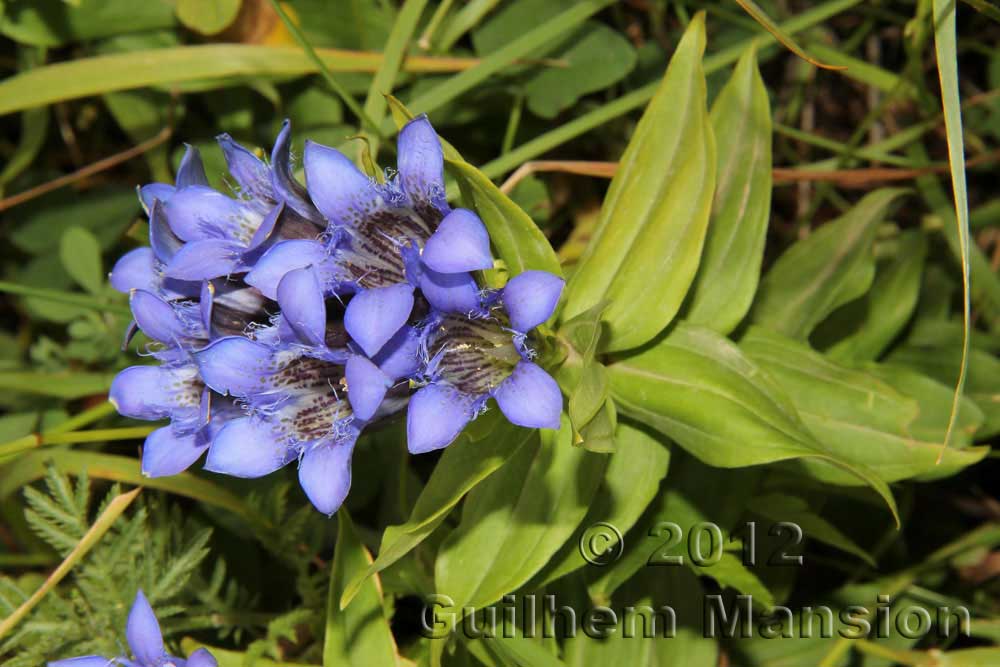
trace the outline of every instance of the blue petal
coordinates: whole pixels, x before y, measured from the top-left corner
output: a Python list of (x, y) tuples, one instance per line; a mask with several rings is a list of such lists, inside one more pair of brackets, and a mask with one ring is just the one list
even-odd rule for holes
[(563, 279), (545, 271), (532, 270), (523, 272), (511, 279), (503, 289), (502, 298), (513, 329), (520, 332), (527, 332), (546, 321), (553, 313), (557, 305), (565, 283)]
[(483, 223), (475, 213), (466, 209), (456, 209), (447, 215), (441, 222), (438, 228), (426, 242), (421, 256), (425, 264), (435, 272), (450, 273), (488, 269), (494, 266), (490, 250), (490, 237)]
[(236, 142), (227, 134), (219, 134), (216, 139), (222, 149), (227, 165), (228, 170), (240, 188), (241, 192), (252, 199), (272, 199), (270, 172), (266, 164), (250, 151)]
[(446, 215), (450, 210), (446, 201), (443, 177), (443, 155), (439, 139), (426, 116), (421, 115), (408, 123), (400, 132), (398, 139), (398, 156), (397, 163), (400, 182), (416, 208), (422, 212), (429, 206), (437, 209), (440, 215)]
[(271, 209), (255, 232), (250, 241), (248, 248), (253, 249), (260, 248), (263, 244), (269, 240), (275, 229), (284, 209), (284, 204), (279, 202)]
[(191, 281), (200, 281), (212, 278), (225, 276), (239, 272), (242, 267), (240, 259), (244, 248), (232, 241), (223, 239), (205, 239), (186, 243), (174, 256), (165, 269), (165, 275), (172, 278)]
[(191, 654), (187, 659), (185, 667), (217, 667), (218, 663), (212, 654), (206, 648), (200, 648), (191, 653)]
[(353, 297), (347, 306), (344, 317), (344, 326), (351, 337), (368, 356), (374, 356), (396, 333), (405, 324), (411, 313), (414, 302), (412, 287), (404, 282), (391, 286), (361, 291)]
[(164, 183), (156, 182), (139, 187), (139, 197), (145, 209), (149, 211), (156, 200), (167, 201), (176, 191), (175, 186)]
[(433, 384), (421, 388), (410, 398), (407, 416), (407, 445), (410, 453), (419, 454), (443, 448), (453, 441), (475, 414), (471, 399), (454, 388), (440, 384)]
[(178, 434), (168, 425), (154, 431), (146, 438), (142, 454), (141, 470), (143, 475), (152, 478), (175, 475), (184, 471), (192, 465), (208, 447), (211, 441), (199, 433)]
[(272, 182), (277, 198), (284, 201), (294, 210), (307, 219), (318, 219), (319, 215), (316, 209), (309, 200), (309, 196), (304, 187), (295, 180), (290, 173), (291, 165), (291, 124), (289, 120), (285, 120), (277, 138), (271, 154), (272, 174)]
[(245, 277), (245, 282), (256, 288), (266, 297), (273, 300), (277, 300), (277, 287), (282, 278), (290, 271), (323, 262), (327, 256), (326, 248), (317, 241), (301, 239), (278, 242), (264, 253)]
[(235, 237), (233, 230), (239, 228), (244, 212), (240, 202), (210, 188), (203, 186), (192, 186), (176, 192), (163, 206), (163, 210), (170, 227), (177, 236), (185, 241), (194, 241), (208, 238)]
[(357, 169), (347, 157), (335, 149), (307, 141), (304, 152), (304, 165), (308, 190), (317, 208), (331, 223), (344, 226), (353, 226), (365, 218), (375, 206), (378, 199), (378, 193), (371, 179)]
[(188, 329), (178, 317), (173, 307), (169, 304), (155, 295), (145, 290), (134, 290), (130, 296), (130, 305), (133, 315), (140, 329), (150, 338), (165, 343), (175, 343), (189, 337)]
[(220, 430), (213, 441), (208, 454), (204, 468), (209, 471), (244, 478), (256, 478), (269, 474), (282, 467), (289, 461), (289, 453), (284, 445), (280, 443), (275, 433), (269, 424), (256, 418), (245, 417), (231, 421)]
[(326, 312), (323, 291), (313, 268), (307, 268), (292, 270), (281, 279), (277, 291), (277, 299), (284, 317), (301, 341), (309, 345), (318, 346), (324, 345), (326, 330)]
[(176, 177), (176, 182), (177, 188), (183, 188), (195, 185), (208, 186), (208, 181), (200, 155), (199, 149), (190, 145), (186, 145), (186, 150), (178, 169)]
[(166, 221), (163, 211), (163, 204), (158, 200), (153, 203), (149, 211), (150, 243), (156, 258), (163, 262), (168, 262), (183, 245), (183, 241), (173, 233)]
[(409, 326), (403, 326), (382, 348), (376, 356), (372, 358), (385, 375), (394, 381), (414, 375), (420, 367), (420, 333), (416, 328)]
[(217, 340), (194, 354), (204, 383), (222, 395), (245, 396), (268, 388), (265, 383), (275, 370), (274, 355), (268, 347), (240, 336), (229, 336)]
[(299, 466), (299, 481), (308, 498), (317, 509), (324, 514), (331, 515), (339, 509), (348, 494), (351, 483), (351, 458), (356, 438), (356, 434), (343, 441), (318, 443), (306, 451)]
[(170, 416), (180, 418), (197, 416), (201, 390), (196, 368), (192, 365), (177, 366), (134, 366), (124, 369), (114, 378), (109, 393), (109, 399), (121, 415), (138, 419), (155, 420)]
[(114, 660), (106, 657), (94, 655), (88, 655), (48, 662), (46, 667), (110, 667), (114, 664)]
[(348, 390), (348, 398), (355, 416), (361, 420), (366, 421), (372, 418), (378, 409), (388, 389), (392, 384), (392, 379), (383, 372), (375, 363), (361, 355), (352, 355), (346, 363), (345, 374)]
[(155, 290), (159, 283), (159, 278), (155, 269), (155, 257), (152, 249), (148, 247), (141, 247), (130, 251), (118, 259), (109, 275), (109, 280), (113, 288), (120, 292), (127, 293), (134, 289), (148, 289)]
[(466, 272), (452, 273), (439, 273), (425, 266), (422, 270), (419, 280), (419, 286), (425, 297), (435, 309), (442, 312), (467, 313), (478, 311), (480, 307), (480, 289), (472, 275)]
[(145, 665), (154, 665), (165, 654), (161, 631), (153, 610), (143, 592), (140, 589), (137, 593), (128, 617), (126, 629), (126, 636), (128, 644), (137, 661)]
[(526, 361), (519, 361), (512, 374), (494, 391), (494, 395), (501, 410), (508, 420), (517, 425), (532, 428), (543, 428), (558, 429), (560, 424), (560, 414), (562, 410), (562, 396), (558, 385), (552, 377), (536, 364)]

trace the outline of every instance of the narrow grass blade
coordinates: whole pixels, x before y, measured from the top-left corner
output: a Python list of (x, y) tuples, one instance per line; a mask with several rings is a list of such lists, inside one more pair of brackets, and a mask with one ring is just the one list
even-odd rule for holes
[[(582, 1), (485, 58), (476, 66), (453, 76), (424, 94), (406, 104), (415, 113), (428, 113), (445, 105), (521, 58), (544, 54), (546, 47), (553, 48), (558, 44), (558, 39), (613, 2), (613, 0), (582, 0)], [(383, 132), (391, 132), (393, 128), (391, 121), (383, 124)]]
[(963, 327), (962, 360), (956, 384), (949, 422), (939, 458), (943, 456), (952, 436), (967, 375), (971, 323), (970, 286), (969, 219), (960, 95), (958, 83), (955, 6), (954, 0), (933, 0), (936, 58), (941, 88), (947, 141), (961, 258), (963, 297)]
[[(386, 115), (387, 108), (386, 95), (391, 94), (397, 76), (401, 68), (404, 57), (415, 32), (422, 14), (427, 4), (427, 0), (407, 0), (398, 15), (383, 51), (382, 62), (371, 83), (363, 110), (377, 127)], [(373, 148), (373, 154), (378, 152)]]
[(787, 49), (804, 60), (817, 67), (832, 70), (845, 70), (846, 66), (826, 64), (812, 57), (775, 23), (767, 15), (753, 0), (736, 0), (739, 5), (756, 21)]
[[(225, 44), (202, 45), (133, 51), (78, 59), (35, 68), (0, 81), (0, 115), (69, 100), (112, 92), (154, 86), (179, 86), (196, 82), (222, 88), (236, 80), (299, 76), (318, 72), (320, 67), (297, 47)], [(384, 56), (378, 53), (327, 49), (317, 49), (318, 60), (331, 72), (377, 72)], [(432, 73), (461, 71), (478, 65), (477, 59), (421, 57), (406, 58), (403, 66), (406, 71)]]

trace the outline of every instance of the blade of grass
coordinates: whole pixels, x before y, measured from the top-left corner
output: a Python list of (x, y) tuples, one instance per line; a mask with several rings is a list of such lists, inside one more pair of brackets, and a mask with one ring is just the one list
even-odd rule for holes
[(85, 431), (73, 431), (60, 433), (32, 434), (0, 445), (0, 462), (14, 454), (48, 445), (60, 445), (129, 440), (143, 438), (150, 434), (158, 426), (137, 426), (108, 429), (97, 429)]
[[(405, 105), (414, 113), (428, 113), (445, 105), (521, 58), (542, 55), (558, 44), (558, 40), (597, 12), (612, 4), (615, 0), (583, 0), (575, 5), (481, 60), (478, 65), (451, 77)], [(387, 134), (394, 130), (394, 124), (391, 119), (383, 123), (383, 131)]]
[(309, 42), (298, 26), (288, 15), (277, 0), (269, 0), (270, 4), (289, 32), (300, 46), (307, 56), (316, 66), (318, 70), (332, 90), (358, 119), (362, 124), (367, 126), (376, 136), (380, 136), (379, 126), (357, 102), (349, 92), (340, 84)]
[(961, 109), (958, 79), (956, 35), (955, 0), (933, 0), (934, 36), (936, 58), (941, 90), (952, 185), (961, 258), (963, 297), (963, 326), (962, 359), (954, 393), (948, 425), (939, 455), (939, 463), (949, 443), (956, 422), (967, 373), (971, 323), (971, 310), (969, 264), (969, 219)]
[(455, 43), (474, 27), (491, 11), (499, 4), (500, 0), (470, 0), (449, 22), (442, 36), (438, 46), (435, 50), (440, 53), (446, 53), (453, 47)]
[(990, 4), (987, 0), (963, 0), (966, 4), (995, 21), (1000, 22), (1000, 8)]
[[(320, 72), (319, 66), (298, 47), (231, 44), (208, 44), (202, 45), (132, 51), (66, 61), (40, 67), (12, 76), (0, 82), (0, 115), (59, 102), (112, 92), (155, 86), (175, 87), (188, 83), (216, 83), (221, 88), (235, 80), (298, 76)], [(319, 61), (330, 72), (377, 72), (383, 57), (378, 53), (319, 48), (316, 52)], [(479, 61), (474, 58), (414, 57), (406, 58), (403, 67), (408, 72), (438, 73), (461, 71), (475, 66)]]
[(6, 293), (21, 296), (31, 297), (108, 312), (131, 317), (131, 312), (127, 305), (122, 304), (102, 303), (98, 298), (80, 293), (69, 292), (45, 288), (26, 286), (0, 280), (0, 293)]
[[(427, 4), (427, 0), (407, 0), (398, 14), (383, 50), (382, 62), (371, 83), (363, 110), (377, 127), (385, 117), (388, 108), (385, 96), (392, 93), (394, 84), (408, 47), (416, 30), (419, 21)], [(373, 160), (378, 152), (378, 142), (370, 142)]]
[(454, 0), (442, 0), (435, 10), (431, 18), (417, 42), (419, 48), (424, 51), (430, 51), (433, 43), (434, 37), (441, 23), (451, 10)]
[(32, 596), (28, 599), (9, 616), (0, 623), (0, 639), (4, 636), (32, 611), (31, 610), (75, 567), (98, 542), (127, 508), (141, 491), (141, 487), (128, 492), (120, 494), (112, 500), (91, 527), (67, 556)]
[(0, 464), (5, 463), (9, 456), (47, 444), (47, 438), (72, 431), (116, 412), (111, 402), (105, 402), (68, 418), (42, 433), (34, 433), (18, 438), (0, 444)]
[[(489, 179), (497, 178), (544, 153), (611, 120), (643, 106), (651, 99), (658, 86), (658, 81), (631, 92), (608, 104), (602, 106), (532, 140), (482, 166), (481, 170)], [(860, 4), (862, 0), (831, 0), (809, 10), (779, 25), (783, 33), (791, 35), (813, 27), (854, 6)], [(706, 57), (704, 61), (705, 74), (710, 74), (736, 62), (743, 51), (754, 42), (761, 46), (774, 43), (776, 39), (768, 33), (740, 42)]]
[(831, 70), (845, 70), (847, 66), (826, 64), (812, 57), (775, 23), (770, 18), (753, 0), (735, 0), (739, 5), (759, 24), (786, 48), (800, 58), (819, 68)]
[(114, 373), (58, 372), (0, 371), (0, 389), (70, 400), (107, 392), (114, 377)]
[(60, 473), (78, 476), (85, 471), (89, 477), (138, 485), (164, 491), (222, 508), (232, 512), (252, 525), (267, 528), (268, 522), (251, 510), (239, 496), (211, 482), (188, 473), (159, 478), (147, 478), (141, 474), (138, 460), (134, 458), (87, 451), (77, 451), (64, 449), (30, 452), (0, 469), (0, 500), (7, 497), (24, 486), (44, 476), (47, 463), (51, 462)]

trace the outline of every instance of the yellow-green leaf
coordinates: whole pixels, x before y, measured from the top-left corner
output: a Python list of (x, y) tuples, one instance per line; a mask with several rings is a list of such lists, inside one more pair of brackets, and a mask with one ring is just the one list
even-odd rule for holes
[(354, 604), (343, 610), (339, 609), (339, 600), (348, 582), (372, 564), (371, 556), (360, 540), (346, 509), (342, 507), (337, 513), (338, 531), (334, 561), (332, 565), (326, 614), (326, 630), (323, 648), (323, 667), (367, 667), (375, 665), (390, 667), (401, 663), (383, 606), (381, 588), (376, 578), (367, 578), (356, 595)]
[(770, 212), (772, 180), (771, 163), (771, 113), (767, 91), (758, 70), (753, 48), (743, 54), (729, 81), (714, 102), (710, 115), (718, 145), (726, 148), (718, 151), (716, 187), (702, 261), (692, 293), (691, 304), (685, 319), (692, 323), (707, 326), (723, 333), (731, 332), (748, 312), (758, 285)]
[(611, 301), (603, 316), (610, 328), (604, 346), (609, 350), (623, 350), (643, 345), (659, 333), (672, 320), (689, 290), (699, 263), (714, 191), (716, 167), (715, 140), (707, 110), (705, 78), (702, 63), (705, 41), (704, 14), (699, 14), (692, 20), (673, 55), (665, 75), (627, 147), (608, 192), (594, 236), (568, 286), (563, 317), (573, 318), (604, 299)]

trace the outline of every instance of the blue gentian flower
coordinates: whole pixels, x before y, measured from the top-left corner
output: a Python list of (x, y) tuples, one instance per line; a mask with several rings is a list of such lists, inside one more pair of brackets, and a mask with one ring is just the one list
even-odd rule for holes
[(214, 435), (228, 420), (239, 414), (230, 401), (216, 395), (214, 400), (210, 390), (204, 385), (190, 351), (208, 344), (208, 329), (211, 323), (211, 298), (199, 302), (169, 302), (145, 290), (132, 290), (130, 305), (139, 328), (150, 338), (160, 344), (152, 354), (163, 362), (160, 366), (146, 365), (129, 367), (116, 376), (109, 392), (109, 399), (122, 415), (145, 420), (171, 419), (169, 425), (156, 430), (147, 437), (142, 455), (142, 472), (149, 477), (167, 476), (180, 473), (192, 465), (209, 446)]
[(514, 424), (531, 428), (558, 428), (562, 406), (561, 393), (555, 380), (533, 361), (534, 353), (528, 342), (529, 333), (553, 314), (564, 285), (562, 278), (543, 271), (526, 271), (511, 279), (501, 291), (486, 295), (479, 311), (469, 314), (434, 314), (425, 327), (423, 345), (426, 362), (422, 387), (410, 398), (407, 417), (407, 440), (410, 453), (421, 453), (439, 449), (450, 444), (470, 420), (482, 411), (490, 396), (495, 399), (502, 413)]
[(400, 133), (397, 168), (380, 182), (365, 175), (337, 150), (307, 141), (303, 160), (308, 190), (291, 177), (288, 123), (283, 126), (268, 165), (225, 135), (218, 137), (237, 191), (232, 198), (209, 187), (196, 149), (188, 148), (174, 185), (154, 183), (139, 190), (150, 219), (150, 247), (130, 252), (117, 263), (111, 277), (116, 288), (129, 292), (136, 327), (156, 343), (147, 351), (162, 364), (128, 368), (115, 379), (109, 396), (124, 416), (171, 422), (148, 436), (142, 458), (143, 473), (153, 476), (181, 473), (207, 451), (206, 470), (246, 478), (263, 476), (296, 461), (301, 487), (318, 510), (331, 515), (342, 505), (351, 485), (351, 460), (356, 441), (366, 425), (400, 412), (409, 404), (407, 431), (411, 453), (444, 448), (493, 397), (510, 421), (526, 427), (558, 428), (562, 399), (557, 384), (533, 360), (532, 331), (552, 315), (564, 285), (560, 278), (537, 270), (521, 273), (500, 290), (481, 290), (473, 272), (493, 267), (488, 231), (474, 211), (451, 208), (445, 199), (441, 143), (425, 116), (407, 123)]
[(189, 145), (178, 170), (176, 184), (153, 183), (140, 188), (140, 198), (150, 217), (150, 247), (136, 249), (122, 257), (112, 270), (110, 277), (113, 287), (125, 292), (135, 288), (165, 292), (169, 295), (191, 296), (203, 280), (245, 272), (270, 245), (288, 238), (311, 238), (323, 230), (325, 223), (299, 184), (290, 175), (290, 124), (285, 122), (273, 148), (271, 168), (224, 133), (218, 137), (230, 174), (236, 183), (236, 197), (231, 197), (210, 187), (198, 150)]
[(216, 667), (218, 663), (212, 654), (204, 648), (197, 649), (186, 659), (167, 655), (158, 621), (146, 597), (140, 589), (137, 593), (128, 617), (126, 629), (126, 638), (133, 657), (120, 656), (111, 658), (95, 655), (77, 657), (49, 662), (47, 667), (108, 667), (114, 665), (122, 665), (126, 667)]
[(451, 210), (444, 197), (443, 156), (439, 139), (425, 116), (408, 123), (399, 134), (397, 174), (389, 174), (384, 184), (364, 175), (346, 156), (334, 149), (307, 141), (303, 159), (309, 196), (330, 224), (323, 238), (291, 240), (273, 245), (255, 264), (245, 280), (285, 308), (278, 290), (279, 281), (290, 271), (311, 266), (325, 294), (352, 295), (344, 319), (347, 332), (368, 356), (376, 355), (410, 318), (415, 302), (414, 289), (440, 312), (468, 312), (479, 307), (479, 288), (471, 272), (492, 267), (488, 232), (474, 212), (463, 209)]

